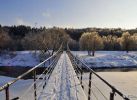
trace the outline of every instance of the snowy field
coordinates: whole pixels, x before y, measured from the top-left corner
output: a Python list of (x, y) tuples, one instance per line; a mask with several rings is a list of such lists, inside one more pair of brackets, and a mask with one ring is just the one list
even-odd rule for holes
[[(92, 67), (115, 67), (132, 66), (136, 66), (137, 64), (137, 52), (130, 52), (127, 54), (126, 52), (122, 51), (96, 51), (95, 56), (96, 57), (89, 56), (87, 55), (87, 51), (73, 51), (73, 54), (77, 56), (88, 65)], [(37, 65), (40, 61), (40, 53), (38, 50), (35, 54), (35, 51), (18, 51), (14, 52), (10, 52), (6, 54), (0, 55), (0, 66), (33, 66)]]
[(132, 66), (136, 67), (137, 65), (137, 52), (131, 52), (127, 53), (124, 51), (96, 51), (96, 52), (94, 57), (90, 56), (87, 55), (87, 51), (73, 51), (72, 53), (77, 56), (89, 66), (94, 67), (127, 67)]
[[(0, 66), (21, 66), (23, 67), (26, 66), (24, 67), (29, 66), (31, 67), (36, 65), (40, 63), (41, 62), (40, 57), (41, 55), (40, 51), (34, 52), (36, 51), (18, 51), (14, 52), (10, 52), (3, 54), (0, 55)], [(42, 59), (44, 60), (47, 58)]]
[[(132, 100), (137, 100), (137, 72), (99, 72), (97, 73), (101, 76), (120, 91), (127, 96)], [(103, 93), (108, 99), (109, 95), (110, 91), (111, 93), (111, 89), (96, 77), (93, 74), (92, 80), (92, 87), (91, 87), (93, 91), (94, 91), (98, 98), (98, 100), (106, 100), (100, 93), (94, 85), (93, 84), (93, 82)], [(15, 84), (10, 87), (10, 93), (11, 97), (21, 96), (27, 89), (31, 84), (33, 80), (29, 79), (30, 80), (21, 80)], [(87, 95), (88, 88), (87, 87), (88, 82), (89, 74), (90, 73), (85, 73), (87, 74), (84, 74), (84, 90)], [(13, 79), (13, 78), (2, 76), (0, 76), (0, 86), (1, 86), (7, 82)], [(33, 90), (31, 90), (32, 92), (27, 92), (29, 93), (25, 94), (24, 98), (20, 100), (34, 100), (33, 99)], [(3, 92), (0, 92), (0, 96), (1, 100), (5, 100), (5, 94), (4, 96), (5, 90), (3, 94)], [(116, 95), (115, 100), (123, 100), (117, 95)], [(97, 100), (94, 97), (93, 93), (91, 93), (91, 95), (93, 99), (93, 100)], [(30, 98), (31, 96), (31, 99)]]

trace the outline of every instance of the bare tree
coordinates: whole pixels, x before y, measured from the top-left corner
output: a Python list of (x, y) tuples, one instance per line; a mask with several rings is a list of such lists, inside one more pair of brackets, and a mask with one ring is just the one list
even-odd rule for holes
[(125, 49), (128, 54), (128, 51), (133, 49), (134, 45), (134, 43), (133, 39), (129, 33), (130, 32), (125, 32), (122, 34), (121, 41), (121, 45), (124, 51)]
[(102, 38), (104, 45), (104, 49), (107, 50), (111, 50), (120, 49), (120, 42), (118, 41), (118, 37), (116, 36), (109, 35), (107, 36), (103, 36)]
[(52, 56), (54, 54), (55, 50), (59, 50), (58, 49), (63, 42), (63, 47), (65, 47), (65, 45), (66, 45), (69, 38), (69, 37), (66, 32), (62, 29), (58, 28), (55, 28), (47, 30), (47, 33), (49, 33), (50, 45), (51, 50), (52, 48)]
[(8, 49), (8, 46), (11, 45), (12, 40), (8, 34), (9, 33), (4, 32), (6, 31), (0, 30), (0, 51), (4, 49)]
[(131, 37), (133, 41), (133, 45), (134, 47), (133, 46), (134, 50), (137, 50), (137, 33), (134, 33)]
[(86, 33), (85, 33), (81, 36), (80, 41), (80, 46), (82, 50), (87, 50), (88, 51), (88, 55), (91, 55), (91, 50), (92, 52), (92, 56), (96, 55), (95, 54), (95, 51), (99, 49), (102, 49), (103, 47), (103, 43), (102, 39), (98, 34), (97, 32), (88, 32)]

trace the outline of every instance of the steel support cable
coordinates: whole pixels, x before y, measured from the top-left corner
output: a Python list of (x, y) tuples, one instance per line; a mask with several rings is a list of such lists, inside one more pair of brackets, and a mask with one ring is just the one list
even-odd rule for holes
[[(43, 72), (37, 79), (35, 82), (34, 81), (30, 87), (28, 87), (28, 89), (24, 92), (25, 93), (20, 96), (21, 97), (22, 97), (26, 95), (27, 92), (28, 94), (28, 92), (33, 86), (41, 77), (45, 72), (47, 69), (47, 67)], [(44, 78), (43, 79), (46, 77), (52, 68), (53, 67), (49, 67), (54, 63), (54, 61), (48, 66), (50, 69), (49, 68)]]
[[(106, 100), (108, 100), (108, 99), (103, 93), (94, 83), (92, 80), (88, 80), (92, 82), (94, 86), (102, 95)], [(84, 82), (88, 84), (86, 81)], [(90, 89), (91, 89), (91, 88), (90, 87)]]
[[(52, 73), (52, 72), (54, 69), (55, 68), (51, 68), (50, 73), (50, 75), (49, 74), (47, 79), (46, 82), (47, 84), (49, 80), (49, 78)], [(39, 91), (40, 95), (39, 93), (38, 99), (39, 98), (41, 94), (44, 89), (43, 87), (42, 90)], [(45, 82), (46, 81), (42, 81), (38, 87), (40, 87), (40, 85), (44, 84)], [(43, 85), (43, 86), (44, 86), (45, 85)]]
[[(52, 67), (50, 71), (51, 73), (48, 77), (47, 80), (48, 78), (48, 80), (45, 81), (47, 81), (46, 84), (49, 80), (50, 79), (49, 78), (52, 73), (54, 69), (57, 62), (53, 63), (56, 64), (52, 66), (54, 66), (54, 68)], [(43, 93), (41, 92), (45, 89), (44, 88), (39, 92)], [(41, 93), (38, 97), (38, 100), (39, 98), (41, 95)], [(58, 59), (57, 57), (56, 61)], [(44, 83), (43, 81), (42, 85)]]
[(127, 100), (129, 100), (129, 98), (128, 98), (118, 90), (113, 86), (110, 84), (100, 76), (93, 70), (79, 59), (77, 58), (79, 57), (75, 57), (71, 52), (72, 51), (69, 51), (72, 56), (79, 61), (85, 66), (87, 67), (85, 68), (87, 68), (100, 79), (106, 84), (114, 91), (124, 99)]
[[(43, 83), (45, 82), (44, 79), (45, 78), (41, 79), (44, 81), (41, 81), (38, 85), (36, 90), (35, 88), (34, 91), (38, 90), (37, 91), (37, 97), (39, 93), (40, 95), (42, 90), (41, 91), (40, 86), (43, 90), (43, 86), (42, 88), (41, 85), (44, 86)], [(46, 82), (48, 81), (47, 79)], [(46, 76), (45, 75), (45, 77), (46, 77)]]
[[(75, 83), (76, 92), (77, 92), (76, 83), (75, 76), (73, 72), (73, 79)], [(73, 66), (72, 65), (72, 70), (74, 70)], [(69, 58), (70, 62), (71, 64), (71, 60)], [(83, 94), (85, 94), (84, 91), (83, 92), (82, 90)], [(69, 57), (69, 56), (68, 55), (68, 57)], [(72, 73), (72, 72), (71, 71), (71, 73)]]
[[(97, 100), (98, 100), (98, 98), (92, 89), (93, 88), (89, 88), (91, 89), (91, 91), (96, 99)], [(83, 81), (83, 83), (86, 87), (88, 84), (89, 83), (84, 83)], [(84, 90), (88, 91), (87, 92), (89, 91), (85, 88)]]
[[(76, 92), (76, 96), (78, 97), (76, 85), (75, 76), (72, 70), (74, 69), (69, 69), (68, 71), (68, 65), (69, 67), (68, 61), (66, 56), (67, 56), (65, 53), (66, 65), (67, 75), (67, 79), (69, 82), (70, 83), (72, 83), (70, 81), (71, 76), (69, 76), (72, 75), (73, 80), (74, 80)], [(70, 88), (71, 86), (71, 84), (70, 84)], [(70, 73), (70, 75), (68, 74)], [(70, 64), (70, 66), (71, 66), (71, 65)], [(72, 66), (72, 68), (73, 68), (73, 67)]]
[[(82, 68), (78, 66), (78, 64), (75, 61), (76, 65), (73, 66), (76, 66), (77, 69), (77, 72), (80, 74), (81, 73), (80, 70), (82, 71)], [(96, 87), (100, 93), (102, 94), (102, 96), (107, 100), (108, 100), (107, 97), (104, 95), (99, 88), (97, 88), (97, 85)], [(77, 67), (79, 67), (79, 69)], [(88, 85), (88, 83), (86, 83)], [(90, 81), (92, 82), (91, 80)], [(81, 69), (79, 70), (79, 69)], [(74, 61), (74, 60), (73, 60)], [(90, 89), (91, 89), (91, 88)]]
[[(71, 75), (69, 78), (73, 78), (78, 75)], [(66, 80), (67, 78), (63, 78), (62, 80)], [(65, 91), (63, 90), (59, 92)], [(69, 70), (70, 72), (72, 71), (70, 70)], [(53, 95), (54, 97), (54, 94)]]
[(77, 91), (78, 91), (76, 87), (76, 81), (75, 83), (74, 72), (73, 75), (73, 79), (75, 84), (76, 94), (77, 98), (78, 96), (77, 95)]
[[(41, 94), (40, 95), (38, 96), (38, 100), (40, 98)], [(55, 66), (52, 71), (53, 71), (56, 66)], [(41, 92), (42, 94), (43, 89), (44, 90), (43, 88)], [(48, 79), (47, 82), (49, 81)], [(57, 63), (56, 61), (55, 63)], [(53, 74), (52, 76), (54, 76)], [(58, 56), (58, 58), (59, 58), (59, 57)], [(49, 76), (50, 78), (50, 75)]]
[[(92, 82), (94, 86), (102, 95), (106, 100), (108, 100), (108, 99), (103, 93), (92, 81), (93, 80), (88, 80)], [(76, 63), (77, 67), (76, 68), (79, 69), (77, 68), (78, 66), (82, 72), (82, 67), (79, 67), (78, 64)], [(79, 70), (79, 72), (80, 72), (80, 71)], [(85, 82), (86, 84), (86, 81)], [(87, 84), (88, 84), (88, 83), (87, 82)]]
[[(96, 99), (97, 100), (98, 100), (97, 96), (96, 95), (92, 89), (91, 90), (92, 93)], [(76, 70), (81, 73), (76, 66), (77, 69)], [(85, 86), (89, 84), (85, 84), (84, 82)], [(71, 58), (73, 59), (73, 57)], [(72, 55), (71, 54), (71, 56), (72, 56)], [(74, 61), (75, 60), (73, 60), (73, 61)], [(88, 90), (87, 89), (87, 91), (88, 91)]]
[[(46, 77), (46, 75), (51, 75), (52, 73), (52, 69), (55, 69), (53, 67), (54, 65), (49, 69), (48, 70), (48, 71), (45, 75), (42, 80), (44, 80)], [(52, 64), (51, 62), (50, 66), (53, 64), (55, 64), (56, 60), (55, 58), (55, 62), (54, 60)], [(47, 70), (43, 71), (44, 72), (40, 75), (42, 76), (45, 72)]]
[(50, 57), (37, 65), (26, 72), (19, 76), (15, 79), (14, 79), (11, 81), (7, 83), (1, 87), (0, 86), (0, 91), (1, 91), (7, 87), (8, 87), (19, 80), (25, 76), (29, 73), (31, 72), (46, 62), (50, 59), (57, 55), (60, 51), (60, 48), (59, 51), (58, 51), (54, 54), (52, 54), (54, 55)]
[[(78, 76), (73, 74), (75, 73), (72, 73), (72, 71), (74, 69), (68, 70), (67, 68), (67, 73), (68, 73), (71, 72), (71, 75), (66, 77), (66, 78), (61, 79), (64, 80), (65, 80), (69, 78), (69, 79), (72, 78), (73, 78), (75, 84), (76, 92), (76, 97), (79, 97), (77, 95), (77, 91), (78, 91), (76, 87), (77, 83), (76, 85), (75, 77), (76, 77)], [(52, 97), (51, 96), (51, 100), (54, 99), (54, 98), (56, 94), (54, 93)], [(68, 65), (68, 62), (66, 62), (66, 69)], [(61, 90), (63, 91), (58, 91), (61, 92), (66, 90)], [(86, 94), (84, 92), (83, 90), (83, 94)], [(67, 75), (68, 75), (69, 74), (67, 74)]]
[[(56, 95), (56, 93), (53, 94), (53, 96), (51, 97), (51, 100), (53, 100)], [(61, 67), (63, 67), (63, 65), (65, 63), (63, 60)], [(63, 81), (66, 80), (66, 78), (63, 79), (63, 78), (61, 78), (61, 81)], [(64, 91), (64, 90), (58, 92), (61, 92)], [(63, 70), (60, 70), (63, 71)], [(63, 69), (63, 68), (62, 68)]]
[[(105, 99), (108, 100), (108, 99), (101, 91), (97, 86), (95, 86), (97, 89), (102, 95)], [(75, 66), (76, 66), (78, 72), (81, 73), (80, 70), (82, 71), (82, 68), (78, 66), (78, 64), (75, 61), (76, 65)], [(85, 82), (87, 86), (89, 84)], [(91, 82), (93, 83), (90, 79)], [(79, 69), (77, 67), (79, 67)], [(80, 69), (80, 70), (79, 69)], [(95, 85), (95, 84), (94, 84)], [(90, 88), (91, 89), (91, 88)]]
[[(38, 86), (39, 88), (42, 84), (42, 89), (38, 89), (40, 90), (36, 93), (39, 93), (39, 96), (37, 96), (38, 99), (44, 89), (43, 87), (45, 82), (47, 83), (49, 79), (48, 80), (48, 77), (46, 81), (42, 81)], [(54, 69), (52, 67), (51, 71), (52, 70), (50, 74), (52, 74), (52, 72)], [(49, 74), (48, 76), (50, 76)], [(45, 77), (46, 77), (46, 76), (45, 75)]]
[[(22, 97), (26, 95), (34, 85), (38, 80), (37, 78), (37, 81), (33, 82), (29, 88), (28, 86), (28, 89), (24, 92), (25, 93), (20, 96), (21, 97)], [(34, 91), (36, 91), (35, 89)]]
[[(93, 88), (90, 88), (92, 93), (96, 99), (97, 100), (98, 100), (97, 96), (96, 95), (92, 89)], [(84, 86), (88, 86), (88, 83), (86, 83), (82, 82), (86, 85)], [(79, 68), (75, 69), (79, 72), (81, 72), (77, 69)], [(86, 88), (85, 90), (88, 92), (88, 90)]]
[(49, 74), (44, 75), (44, 76), (41, 82), (39, 83), (38, 83), (37, 87), (40, 87), (43, 83), (47, 81), (48, 80), (45, 80), (46, 77), (51, 75), (53, 70), (53, 68), (51, 68), (49, 72)]

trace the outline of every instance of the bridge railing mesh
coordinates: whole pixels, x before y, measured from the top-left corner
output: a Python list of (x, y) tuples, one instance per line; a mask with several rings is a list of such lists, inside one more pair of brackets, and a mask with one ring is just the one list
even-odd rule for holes
[[(41, 93), (44, 89), (49, 79), (51, 74), (55, 67), (62, 52), (62, 45), (61, 45), (57, 52), (42, 62), (30, 69), (21, 75), (7, 83), (0, 87), (0, 95), (2, 98), (2, 100), (27, 100), (25, 99), (30, 100), (38, 100), (38, 99), (41, 94)], [(28, 75), (32, 75), (32, 78), (30, 79), (24, 80), (23, 78), (27, 76)], [(37, 73), (39, 67), (40, 68), (42, 67), (43, 69), (41, 74)], [(48, 66), (45, 67), (45, 66), (48, 62), (49, 63)], [(20, 92), (16, 92), (12, 90), (17, 90)], [(24, 82), (26, 83), (23, 83)], [(16, 93), (13, 93), (14, 92)]]
[(68, 51), (67, 51), (74, 68), (78, 78), (80, 81), (82, 87), (86, 94), (88, 98), (88, 100), (131, 100), (128, 97), (121, 92), (115, 87), (108, 82), (108, 81), (103, 78), (93, 70), (87, 65), (83, 62), (76, 56), (72, 53), (70, 49), (68, 47)]

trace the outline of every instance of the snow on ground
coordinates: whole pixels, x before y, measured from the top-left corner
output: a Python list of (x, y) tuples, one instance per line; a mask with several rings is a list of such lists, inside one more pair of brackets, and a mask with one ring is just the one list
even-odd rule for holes
[[(76, 93), (78, 92), (81, 96), (80, 96), (82, 100), (83, 95), (81, 93), (82, 90), (79, 91), (76, 89), (80, 88), (80, 85), (75, 73), (74, 72), (72, 65), (66, 54), (63, 54), (60, 59), (51, 76), (47, 85), (42, 93), (44, 93), (43, 94), (40, 99), (43, 100), (42, 98), (46, 98), (45, 95), (49, 97), (53, 97), (53, 99), (57, 97), (61, 98), (60, 100), (64, 100), (63, 98), (70, 97), (70, 95), (76, 97)], [(120, 91), (127, 96), (132, 100), (137, 100), (137, 72), (98, 72), (99, 75), (106, 80), (112, 85)], [(111, 89), (94, 75), (92, 77), (92, 85), (91, 90), (92, 88), (93, 92), (91, 92), (91, 96), (92, 100), (96, 100), (95, 95), (97, 96), (98, 100), (109, 100), (109, 95), (111, 91)], [(34, 81), (31, 79), (27, 79), (29, 80), (20, 80), (10, 87), (10, 97), (14, 97), (21, 96), (28, 88), (32, 83)], [(88, 91), (88, 85), (89, 73), (85, 73), (83, 76), (83, 82), (85, 94), (87, 95)], [(25, 94), (26, 95), (22, 97), (21, 100), (34, 100), (33, 95), (33, 89), (30, 90), (30, 91)], [(2, 76), (0, 76), (0, 86), (13, 79), (15, 78), (13, 78)], [(133, 52), (128, 54), (129, 56), (130, 57), (136, 59), (136, 52)], [(0, 98), (3, 100), (5, 100), (5, 91), (1, 92), (0, 93)], [(122, 98), (117, 95), (115, 96), (115, 100), (123, 100)], [(105, 97), (98, 91), (99, 88), (105, 96)], [(99, 52), (103, 55), (101, 56), (107, 55), (107, 53), (103, 53)], [(83, 55), (85, 55), (84, 52)], [(95, 87), (98, 87), (98, 89), (97, 88)], [(72, 92), (69, 91), (71, 90)], [(104, 98), (106, 97), (107, 99)], [(94, 91), (94, 95), (93, 93)]]
[(64, 52), (61, 56), (51, 76), (47, 84), (47, 85), (42, 93), (42, 94), (39, 99), (40, 100), (86, 100), (86, 96), (82, 89), (82, 88), (78, 79), (77, 78), (76, 74), (68, 57), (65, 52)]
[[(36, 95), (41, 98), (38, 98), (38, 100), (59, 100), (85, 100), (86, 98), (86, 96), (82, 88), (74, 70), (68, 56), (67, 57), (66, 53), (63, 53), (60, 58), (59, 61), (56, 66), (43, 92), (41, 90), (36, 92), (42, 93), (42, 95)], [(33, 80), (31, 79), (27, 79), (29, 80), (20, 80), (18, 81), (10, 87), (10, 98), (16, 97), (19, 96), (19, 97), (21, 96), (20, 100), (34, 100), (33, 95), (33, 87), (30, 91), (25, 93), (25, 92), (29, 87), (32, 84)], [(0, 82), (1, 86), (7, 82), (14, 79), (14, 78), (7, 77), (1, 76), (0, 78)], [(3, 100), (5, 100), (5, 94), (4, 96), (5, 91), (1, 92), (0, 93), (0, 98)], [(38, 86), (37, 84), (37, 89), (39, 89)], [(25, 94), (25, 95), (22, 94), (26, 93)]]
[(137, 66), (137, 52), (131, 52), (127, 53), (124, 51), (96, 51), (95, 56), (96, 57), (89, 56), (87, 55), (87, 51), (73, 51), (72, 53), (77, 56), (89, 66), (94, 67), (122, 67), (126, 66), (124, 67), (129, 66)]
[[(89, 56), (87, 55), (87, 51), (73, 51), (73, 55), (74, 54), (77, 56), (88, 65), (92, 67), (114, 67), (131, 66), (136, 66), (137, 64), (137, 52), (130, 52), (127, 54), (126, 52), (122, 51), (96, 51), (95, 56), (96, 57)], [(0, 56), (0, 66), (23, 66), (27, 67), (28, 66), (32, 66), (30, 67), (37, 65), (40, 61), (39, 56), (40, 52), (38, 50), (35, 55), (35, 51), (17, 51), (15, 52), (10, 52), (6, 54)]]
[(15, 52), (9, 52), (6, 54), (1, 55), (0, 58), (0, 66), (24, 66), (25, 67), (30, 66), (31, 67), (37, 65), (39, 62), (40, 64), (40, 58), (39, 54), (40, 56), (40, 51), (34, 52), (36, 51), (17, 51)]

